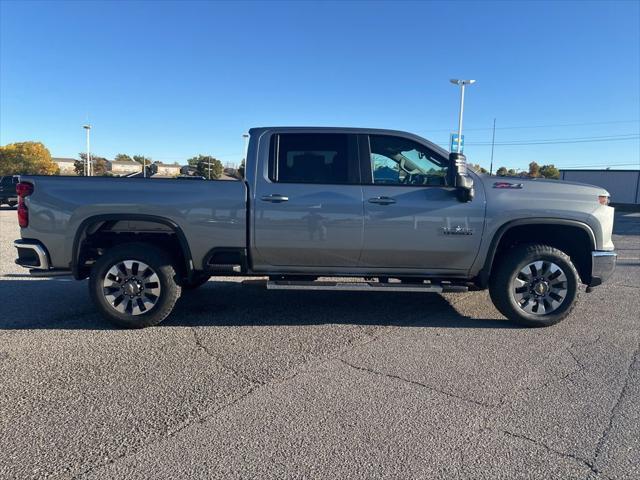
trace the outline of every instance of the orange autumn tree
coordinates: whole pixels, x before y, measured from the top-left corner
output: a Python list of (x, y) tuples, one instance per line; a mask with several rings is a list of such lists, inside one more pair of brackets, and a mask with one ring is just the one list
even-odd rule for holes
[(5, 175), (23, 174), (26, 175), (55, 175), (59, 174), (59, 167), (52, 159), (49, 150), (40, 142), (21, 142), (0, 146), (0, 176)]

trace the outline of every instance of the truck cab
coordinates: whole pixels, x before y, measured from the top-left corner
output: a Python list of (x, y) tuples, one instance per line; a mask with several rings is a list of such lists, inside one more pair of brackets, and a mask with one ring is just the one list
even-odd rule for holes
[(483, 232), (485, 200), (483, 188), (476, 189), (474, 202), (461, 202), (449, 168), (449, 154), (435, 145), (410, 134), (398, 131), (317, 128), (313, 129), (290, 128), (266, 129), (251, 130), (255, 168), (246, 172), (246, 180), (250, 187), (251, 253), (255, 272), (302, 273), (337, 273), (346, 269), (351, 273), (368, 274), (466, 276), (478, 252)]

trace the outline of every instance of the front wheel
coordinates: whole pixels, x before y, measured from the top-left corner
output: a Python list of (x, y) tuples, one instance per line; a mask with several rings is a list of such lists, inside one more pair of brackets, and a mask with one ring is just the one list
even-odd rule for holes
[(557, 249), (548, 245), (532, 244), (517, 246), (510, 250), (498, 265), (490, 283), (490, 296), (497, 309), (510, 320), (526, 326), (537, 327), (551, 326), (559, 322), (569, 315), (575, 305), (579, 289), (579, 275), (569, 256)]
[(170, 314), (180, 294), (180, 286), (175, 282), (176, 272), (170, 256), (163, 251), (147, 244), (127, 244), (114, 247), (97, 260), (91, 271), (89, 282), (90, 295), (103, 316), (117, 325), (130, 328), (141, 328), (159, 324)]

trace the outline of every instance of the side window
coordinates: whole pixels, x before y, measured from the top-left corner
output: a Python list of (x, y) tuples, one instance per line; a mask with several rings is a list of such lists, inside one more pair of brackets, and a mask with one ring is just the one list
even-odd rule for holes
[(359, 177), (357, 166), (357, 145), (355, 136), (344, 134), (297, 134), (280, 134), (272, 136), (269, 164), (269, 177), (272, 181), (282, 183), (344, 184), (358, 183)]
[(369, 135), (373, 184), (405, 185), (446, 186), (447, 168), (447, 159), (436, 154), (425, 147), (411, 140), (399, 137), (384, 135)]

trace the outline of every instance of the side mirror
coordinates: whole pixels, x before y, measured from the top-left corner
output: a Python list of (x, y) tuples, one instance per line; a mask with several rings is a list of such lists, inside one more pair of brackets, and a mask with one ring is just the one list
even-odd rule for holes
[(455, 187), (458, 200), (462, 202), (468, 202), (472, 200), (474, 196), (474, 185), (473, 178), (469, 176), (467, 170), (466, 158), (463, 154), (452, 152), (449, 156), (450, 163), (449, 170), (449, 184)]

